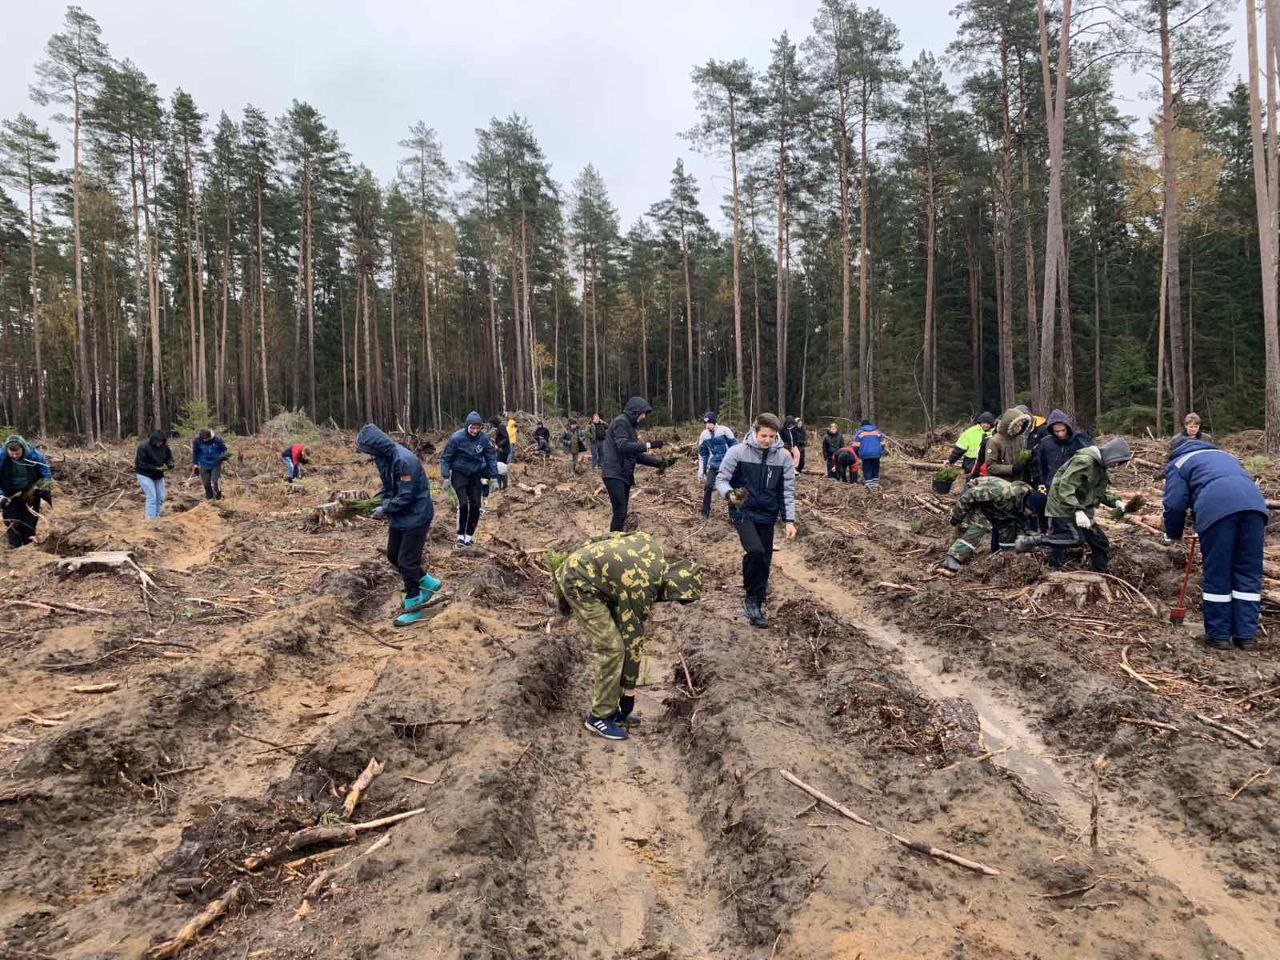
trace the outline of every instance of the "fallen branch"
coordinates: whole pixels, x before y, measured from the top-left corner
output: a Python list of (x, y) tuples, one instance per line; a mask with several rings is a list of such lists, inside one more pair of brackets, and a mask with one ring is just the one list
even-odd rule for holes
[(340, 873), (344, 871), (361, 859), (372, 854), (390, 842), (390, 835), (384, 835), (366, 849), (339, 866), (321, 871), (311, 882), (304, 893), (294, 919), (299, 920), (309, 912), (309, 901), (317, 897), (330, 882)]
[(350, 819), (362, 794), (368, 788), (372, 781), (385, 767), (372, 757), (362, 772), (351, 786), (344, 800), (342, 811), (343, 819)]
[(1150, 680), (1136, 671), (1130, 664), (1127, 655), (1129, 645), (1122, 648), (1120, 665), (1122, 670), (1136, 680), (1149, 688), (1153, 691), (1159, 692), (1159, 688)]
[(1233, 801), (1248, 787), (1255, 782), (1268, 776), (1272, 773), (1273, 767), (1269, 767), (1264, 770), (1254, 772), (1231, 794), (1226, 798), (1227, 802)]
[(1104, 755), (1098, 755), (1091, 764), (1092, 779), (1091, 786), (1090, 826), (1090, 849), (1097, 849), (1099, 841), (1100, 801), (1100, 787), (1101, 775), (1108, 762)]
[(1143, 718), (1122, 717), (1118, 718), (1121, 723), (1151, 727), (1179, 733), (1180, 728), (1173, 724)]
[(397, 650), (403, 649), (402, 645), (396, 644), (382, 638), (376, 633), (370, 629), (354, 620), (342, 614), (336, 614), (337, 620), (338, 619), (384, 646)]
[(939, 769), (942, 771), (947, 771), (968, 763), (980, 763), (985, 762), (1009, 752), (1014, 748), (1011, 744), (995, 750), (986, 752), (980, 755), (972, 757), (965, 757)]
[(265, 739), (248, 733), (236, 725), (231, 725), (229, 729), (233, 732), (252, 740), (266, 745), (274, 749), (292, 753), (296, 753), (298, 749), (298, 745), (288, 745)]
[(987, 876), (1001, 876), (1000, 871), (979, 862), (965, 858), (925, 843), (913, 841), (872, 823), (830, 797), (796, 777), (787, 770), (780, 770), (780, 775), (790, 783), (854, 822), (873, 829), (887, 836), (911, 850), (944, 860)]
[(156, 946), (148, 951), (148, 957), (152, 960), (163, 960), (174, 957), (186, 947), (196, 940), (197, 936), (221, 917), (241, 899), (247, 885), (243, 880), (234, 884), (226, 894), (211, 903), (198, 915), (186, 924), (175, 937)]
[(120, 688), (120, 682), (104, 682), (106, 683), (78, 685), (71, 687), (71, 692), (85, 694), (97, 694), (113, 692)]
[(1209, 717), (1201, 713), (1195, 713), (1194, 717), (1207, 725), (1236, 737), (1254, 749), (1263, 749), (1263, 744), (1240, 729)]
[(51, 601), (42, 601), (38, 602), (15, 599), (11, 599), (5, 602), (7, 606), (13, 605), (36, 609), (41, 609), (49, 612), (60, 611), (80, 613), (103, 616), (109, 615), (109, 611), (85, 607), (74, 604)]
[(353, 824), (319, 825), (296, 831), (285, 838), (277, 847), (269, 848), (261, 854), (247, 858), (243, 865), (246, 870), (253, 871), (280, 860), (288, 854), (320, 843), (350, 843), (361, 833), (383, 828), (426, 812), (425, 806), (363, 823)]

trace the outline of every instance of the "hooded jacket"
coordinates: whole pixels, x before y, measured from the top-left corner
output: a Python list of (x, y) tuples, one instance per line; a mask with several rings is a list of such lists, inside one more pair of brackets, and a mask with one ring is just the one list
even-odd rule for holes
[(163, 479), (166, 468), (173, 468), (173, 454), (167, 443), (167, 434), (161, 430), (155, 430), (148, 439), (138, 445), (135, 455), (135, 473), (153, 480)]
[(960, 434), (955, 443), (948, 459), (948, 463), (953, 464), (961, 460), (976, 461), (981, 453), (983, 443), (990, 435), (990, 424), (994, 422), (994, 416), (984, 411), (977, 420)]
[[(1039, 442), (1034, 451), (1032, 476), (1035, 484), (1047, 487), (1051, 484), (1056, 473), (1073, 455), (1089, 445), (1088, 438), (1076, 431), (1070, 416), (1061, 410), (1056, 409), (1050, 412), (1045, 425), (1049, 432)], [(1069, 429), (1066, 440), (1059, 440), (1052, 430), (1053, 424), (1062, 423)]]
[[(0, 451), (0, 493), (10, 498), (25, 493), (30, 501), (38, 490), (51, 488), (51, 471), (47, 462), (22, 436), (14, 434), (6, 438), (4, 449)], [(22, 443), (23, 453), (16, 459), (8, 455), (8, 447), (15, 442)]]
[(996, 477), (982, 477), (967, 483), (952, 510), (950, 521), (953, 526), (965, 524), (976, 514), (981, 514), (993, 523), (1006, 524), (1019, 520), (1023, 513), (1025, 499), (1031, 489), (1026, 483), (1009, 481)]
[(717, 424), (712, 424), (704, 430), (699, 439), (699, 464), (698, 479), (705, 480), (707, 473), (717, 473), (728, 451), (735, 443), (735, 435), (729, 427)]
[(490, 424), (494, 427), (492, 436), (497, 460), (504, 462), (508, 461), (511, 450), (511, 440), (508, 431), (502, 426), (500, 421)]
[(1187, 510), (1194, 511), (1195, 532), (1203, 533), (1212, 525), (1230, 514), (1247, 511), (1268, 514), (1264, 497), (1236, 457), (1205, 440), (1179, 437), (1174, 440), (1166, 466), (1163, 499), (1165, 532), (1172, 539), (1180, 539), (1184, 532)]
[(602, 478), (622, 480), (629, 486), (634, 483), (635, 465), (639, 463), (654, 467), (661, 466), (662, 461), (646, 453), (646, 444), (638, 439), (637, 426), (640, 416), (652, 411), (651, 405), (642, 397), (635, 396), (628, 400), (622, 413), (609, 424), (602, 448)]
[(1092, 518), (1095, 506), (1102, 504), (1115, 507), (1121, 501), (1107, 491), (1109, 468), (1126, 462), (1133, 456), (1124, 438), (1118, 436), (1100, 446), (1092, 445), (1073, 455), (1057, 472), (1050, 488), (1045, 513), (1049, 518), (1072, 519), (1076, 511), (1082, 511)]
[(211, 469), (226, 458), (228, 451), (225, 443), (216, 433), (208, 440), (202, 440), (197, 433), (192, 443), (192, 461), (195, 466), (207, 469)]
[(429, 526), (433, 518), (434, 510), (430, 494), (429, 480), (419, 458), (412, 451), (394, 441), (378, 427), (370, 423), (363, 426), (357, 434), (356, 450), (374, 458), (382, 485), (381, 496), (383, 512), (392, 528), (404, 530)]
[(844, 446), (844, 441), (842, 435), (838, 430), (833, 433), (829, 429), (823, 433), (822, 447), (824, 460), (831, 461), (837, 451)]
[[(446, 444), (440, 459), (440, 471), (442, 480), (447, 480), (454, 471), (465, 477), (493, 478), (498, 476), (496, 451), (492, 439), (483, 431), (484, 421), (478, 412), (472, 411), (466, 417), (464, 427), (454, 432)], [(475, 424), (483, 428), (474, 438), (465, 427)]]
[(12, 434), (5, 438), (6, 457), (8, 446), (15, 441), (21, 443), (24, 451), (23, 459), (36, 470), (39, 476), (38, 485), (43, 489), (51, 488), (53, 478), (50, 466), (44, 454), (22, 436), (18, 434)]
[(1017, 462), (1020, 453), (1025, 449), (1026, 435), (1033, 425), (1032, 416), (1015, 407), (1005, 411), (998, 420), (993, 434), (987, 438), (980, 469), (983, 474), (1008, 479), (1016, 479), (1023, 471)]
[(569, 555), (557, 569), (554, 577), (557, 588), (563, 596), (583, 602), (603, 603), (607, 606), (626, 647), (639, 637), (655, 603), (665, 601), (688, 603), (699, 598), (702, 588), (702, 571), (696, 563), (687, 560), (671, 561), (667, 559), (660, 543), (646, 532), (627, 533), (618, 532), (595, 537)]
[(748, 498), (741, 508), (730, 507), (730, 516), (736, 521), (740, 517), (755, 523), (771, 524), (776, 522), (780, 512), (787, 522), (795, 522), (795, 471), (792, 459), (779, 437), (768, 449), (762, 448), (753, 430), (747, 433), (743, 441), (728, 451), (717, 475), (716, 490), (726, 498), (734, 489), (746, 488)]

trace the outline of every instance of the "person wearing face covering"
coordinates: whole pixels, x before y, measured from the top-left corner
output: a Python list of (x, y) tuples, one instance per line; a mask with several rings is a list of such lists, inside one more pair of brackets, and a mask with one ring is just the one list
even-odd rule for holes
[(555, 570), (552, 577), (561, 611), (572, 614), (589, 638), (596, 656), (596, 675), (592, 708), (583, 720), (585, 729), (608, 740), (627, 740), (626, 727), (639, 722), (633, 713), (645, 638), (644, 627), (656, 602), (691, 603), (701, 595), (703, 571), (692, 560), (668, 560), (661, 544), (646, 532), (626, 534), (615, 532), (595, 537), (565, 558)]

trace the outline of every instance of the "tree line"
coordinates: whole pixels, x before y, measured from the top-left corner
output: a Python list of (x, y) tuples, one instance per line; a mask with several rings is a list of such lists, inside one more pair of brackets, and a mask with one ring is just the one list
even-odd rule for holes
[[(1111, 0), (1074, 12), (1071, 0), (961, 0), (952, 44), (904, 63), (897, 25), (881, 11), (844, 0), (820, 0), (807, 37), (778, 36), (767, 63), (709, 60), (690, 74), (699, 117), (687, 143), (725, 163), (729, 192), (710, 197), (675, 157), (668, 192), (624, 230), (602, 174), (588, 162), (567, 185), (558, 182), (528, 120), (513, 113), (477, 130), (471, 156), (451, 161), (425, 121), (399, 135), (399, 169), (386, 183), (353, 158), (317, 107), (298, 99), (275, 119), (251, 105), (212, 120), (183, 89), (162, 93), (137, 64), (112, 57), (96, 21), (74, 5), (47, 44), (30, 92), (60, 135), (24, 113), (0, 122), (0, 419), (29, 431), (112, 438), (169, 425), (194, 410), (248, 433), (285, 407), (345, 426), (372, 419), (402, 429), (450, 424), (467, 411), (607, 412), (637, 392), (674, 420), (719, 407), (729, 416), (769, 407), (819, 418), (878, 417), (897, 430), (924, 429), (1024, 400), (1106, 430), (1168, 430), (1195, 407), (1215, 430), (1265, 426), (1271, 448), (1280, 447), (1280, 341), (1277, 337), (1277, 78), (1280, 0), (1204, 4), (1185, 0)], [(1124, 116), (1112, 83), (1118, 69), (1151, 78), (1148, 117)], [(1227, 85), (1229, 17), (1238, 14), (1249, 27), (1250, 76)]]

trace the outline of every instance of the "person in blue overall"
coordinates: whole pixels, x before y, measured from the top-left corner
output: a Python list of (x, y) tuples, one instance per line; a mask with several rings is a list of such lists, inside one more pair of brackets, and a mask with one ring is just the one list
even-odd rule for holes
[(704, 519), (710, 518), (711, 504), (717, 475), (727, 452), (736, 442), (735, 435), (729, 427), (718, 424), (716, 413), (709, 411), (704, 416), (705, 429), (700, 436), (698, 450), (699, 462), (698, 477), (704, 484), (701, 514)]
[(1263, 544), (1268, 512), (1263, 495), (1236, 457), (1205, 440), (1181, 435), (1173, 440), (1166, 468), (1163, 498), (1165, 535), (1170, 541), (1183, 538), (1188, 510), (1194, 514), (1194, 532), (1199, 536), (1203, 559), (1203, 613), (1206, 647), (1219, 650), (1256, 649), (1263, 573)]
[(395, 442), (371, 422), (360, 429), (356, 442), (356, 451), (373, 457), (382, 485), (380, 495), (381, 503), (371, 514), (376, 519), (386, 519), (389, 526), (386, 557), (401, 575), (405, 591), (404, 612), (394, 620), (397, 626), (409, 626), (423, 617), (422, 608), (441, 586), (441, 581), (423, 570), (422, 557), (434, 511), (428, 478), (417, 455), (402, 445)]
[(878, 486), (884, 435), (870, 419), (863, 419), (850, 444), (856, 451), (861, 462), (863, 481), (865, 486)]

